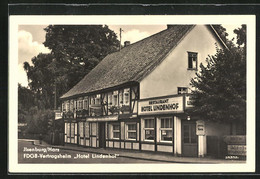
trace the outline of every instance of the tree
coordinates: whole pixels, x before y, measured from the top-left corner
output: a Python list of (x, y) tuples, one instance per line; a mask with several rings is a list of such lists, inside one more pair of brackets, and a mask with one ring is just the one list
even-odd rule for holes
[(209, 56), (206, 60), (206, 65), (200, 64), (200, 69), (199, 73), (196, 73), (196, 77), (191, 80), (191, 86), (195, 88), (192, 92), (193, 105), (194, 105), (193, 115), (196, 115), (205, 120), (209, 120), (223, 122), (223, 121), (230, 122), (234, 122), (238, 123), (245, 124), (246, 114), (246, 60), (245, 49), (233, 45), (228, 49), (217, 49), (217, 53), (213, 56)]
[(48, 107), (53, 106), (53, 96), (54, 96), (53, 92), (54, 86), (53, 88), (55, 78), (54, 73), (50, 67), (52, 63), (54, 58), (52, 54), (43, 54), (41, 53), (35, 57), (32, 58), (32, 66), (30, 66), (28, 62), (24, 62), (24, 69), (26, 70), (28, 79), (29, 79), (29, 86), (33, 93), (34, 93), (36, 100), (39, 100), (38, 107), (41, 109), (50, 108)]
[(26, 120), (26, 116), (27, 116), (30, 109), (32, 107), (36, 105), (36, 100), (35, 102), (34, 94), (31, 90), (21, 86), (22, 85), (18, 84), (18, 122), (20, 122), (24, 123)]
[(228, 33), (227, 33), (225, 28), (221, 25), (219, 24), (215, 24), (217, 25), (212, 25), (218, 34), (225, 43), (227, 43), (228, 39), (227, 36), (228, 38)]
[(67, 85), (65, 88), (66, 91), (60, 91), (60, 93), (63, 93), (74, 86), (77, 83), (99, 63), (104, 57), (110, 53), (117, 51), (119, 46), (119, 42), (116, 35), (113, 31), (109, 29), (107, 25), (61, 25), (50, 25), (45, 29), (46, 33), (46, 39), (44, 45), (50, 49), (55, 59), (59, 65), (59, 68), (63, 66), (66, 70), (57, 76), (62, 79), (60, 80), (67, 79)]
[(24, 69), (26, 70), (29, 81), (29, 86), (37, 95), (37, 99), (43, 101), (43, 107), (49, 109), (54, 108), (54, 96), (56, 92), (57, 101), (60, 95), (64, 94), (84, 77), (88, 73), (108, 54), (117, 50), (119, 46), (119, 41), (118, 41), (115, 33), (108, 28), (108, 26), (96, 25), (50, 25), (45, 29), (46, 33), (46, 38), (44, 45), (51, 50), (51, 54), (40, 54), (32, 59), (32, 66), (28, 62), (24, 63)]
[(49, 110), (38, 110), (34, 108), (32, 108), (30, 112), (30, 115), (27, 116), (26, 121), (27, 124), (26, 133), (33, 134), (48, 134), (51, 130), (53, 126), (49, 125), (51, 124), (49, 123), (53, 121), (55, 116), (53, 111)]
[(233, 31), (236, 35), (237, 33), (237, 44), (240, 46), (244, 45), (244, 46), (246, 50), (246, 25), (242, 25), (241, 28), (236, 29)]

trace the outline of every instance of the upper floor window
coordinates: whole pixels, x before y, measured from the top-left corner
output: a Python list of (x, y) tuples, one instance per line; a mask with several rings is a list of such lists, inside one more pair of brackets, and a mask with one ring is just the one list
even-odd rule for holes
[(95, 98), (95, 104), (100, 104), (100, 99), (101, 95), (99, 94), (97, 94)]
[(65, 111), (70, 111), (70, 102), (68, 100), (66, 103), (65, 109), (66, 107)]
[(129, 92), (130, 94), (130, 89), (128, 88), (126, 89), (124, 89), (124, 105), (129, 105), (130, 97)]
[(81, 98), (80, 97), (77, 101), (77, 108), (78, 110), (82, 110), (83, 108), (83, 99)]
[(188, 88), (186, 87), (178, 87), (178, 94), (187, 94), (188, 92)]
[(84, 99), (83, 105), (83, 109), (88, 109), (88, 98), (86, 96)]
[(77, 109), (77, 101), (75, 99), (73, 102), (74, 107), (73, 105), (73, 109), (75, 110)]
[(113, 99), (112, 103), (114, 106), (118, 106), (118, 91), (114, 91), (113, 94)]
[(95, 96), (90, 96), (90, 105), (94, 105), (95, 103)]
[(74, 101), (72, 100), (70, 100), (70, 105), (69, 110), (72, 111), (74, 110)]
[(197, 63), (198, 58), (197, 60), (198, 54), (197, 52), (188, 52), (188, 69), (193, 70), (197, 70), (197, 65), (198, 61)]

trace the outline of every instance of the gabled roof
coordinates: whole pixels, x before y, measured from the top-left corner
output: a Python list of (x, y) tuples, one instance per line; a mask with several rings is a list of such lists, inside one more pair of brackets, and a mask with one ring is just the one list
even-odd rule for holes
[[(171, 50), (177, 46), (179, 42), (183, 39), (188, 32), (192, 30), (195, 25), (171, 25), (171, 27), (167, 29), (149, 37), (125, 47), (120, 51), (110, 54), (107, 56), (90, 72), (77, 84), (60, 98), (68, 98), (77, 95), (89, 93), (121, 85), (130, 82), (139, 82), (153, 70), (166, 56)], [(214, 28), (211, 25), (210, 28)]]

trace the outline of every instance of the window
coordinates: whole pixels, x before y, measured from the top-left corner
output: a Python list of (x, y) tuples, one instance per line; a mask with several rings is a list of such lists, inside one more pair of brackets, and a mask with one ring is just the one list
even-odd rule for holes
[(102, 95), (99, 94), (95, 96), (95, 104), (100, 104), (100, 96)]
[(137, 134), (136, 123), (130, 123), (126, 124), (126, 139), (136, 139)]
[(108, 106), (111, 106), (112, 104), (112, 93), (108, 93)]
[(171, 142), (173, 138), (172, 128), (173, 124), (173, 122), (172, 118), (161, 118), (160, 121), (160, 141)]
[(66, 104), (66, 110), (67, 112), (70, 111), (70, 105), (69, 100)]
[(73, 111), (74, 110), (73, 105), (74, 104), (73, 100), (70, 100), (70, 109), (69, 107), (70, 111)]
[(197, 143), (197, 138), (198, 140), (196, 133), (196, 125), (194, 124), (183, 124), (183, 142), (186, 143)]
[(71, 123), (71, 137), (74, 137), (75, 135), (75, 123)]
[(65, 108), (65, 103), (63, 101), (62, 106), (62, 111), (66, 111)]
[(113, 94), (113, 98), (112, 105), (114, 106), (118, 106), (118, 91), (114, 91)]
[(188, 69), (197, 70), (197, 54), (199, 53), (193, 52), (188, 52)]
[(83, 108), (83, 100), (82, 99), (78, 99), (77, 104), (77, 108), (78, 110), (82, 110)]
[(84, 101), (83, 105), (84, 103), (83, 109), (88, 109), (88, 99), (86, 98), (85, 97)]
[(85, 137), (88, 138), (89, 138), (89, 122), (85, 122)]
[(95, 104), (95, 96), (91, 96), (90, 99), (90, 104), (93, 105)]
[(67, 132), (66, 130), (67, 134), (67, 137), (70, 137), (70, 123), (67, 123)]
[(114, 124), (112, 125), (113, 135), (114, 140), (115, 139), (119, 139), (120, 137), (120, 125), (118, 124)]
[(73, 110), (76, 110), (77, 108), (77, 102), (78, 101), (74, 100), (74, 105)]
[(119, 106), (122, 106), (123, 104), (123, 94), (122, 90), (119, 90), (119, 96), (118, 94), (119, 100)]
[(93, 123), (91, 123), (91, 135), (96, 136), (97, 134), (97, 126), (95, 122)]
[(83, 122), (79, 122), (79, 131), (80, 137), (84, 137), (84, 131), (83, 133), (84, 129), (84, 124), (83, 126), (84, 123)]
[(178, 94), (187, 94), (188, 92), (188, 88), (186, 87), (178, 87)]
[(124, 100), (124, 105), (129, 105), (130, 98), (129, 91), (130, 93), (130, 89), (128, 88), (126, 89), (124, 89), (124, 98), (123, 102)]
[(144, 128), (145, 132), (145, 140), (154, 140), (155, 136), (154, 127), (154, 119), (145, 119), (145, 124)]

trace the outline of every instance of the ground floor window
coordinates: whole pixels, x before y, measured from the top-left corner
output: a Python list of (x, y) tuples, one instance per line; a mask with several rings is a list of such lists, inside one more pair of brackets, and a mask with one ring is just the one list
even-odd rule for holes
[(71, 123), (71, 137), (74, 137), (75, 135), (75, 123)]
[(137, 138), (137, 124), (135, 123), (126, 123), (126, 128), (125, 126), (126, 132), (126, 139), (128, 139), (132, 140)]
[(85, 122), (85, 137), (87, 138), (91, 137), (88, 135), (90, 134), (89, 127), (89, 122)]
[(155, 126), (155, 122), (154, 118), (150, 118), (152, 119), (144, 119), (144, 126), (145, 136), (145, 140), (154, 140), (155, 138), (155, 133), (154, 128)]
[(159, 127), (160, 133), (160, 141), (165, 142), (172, 142), (173, 136), (173, 119), (170, 117), (159, 118), (160, 124), (160, 129)]
[(97, 123), (91, 123), (91, 134), (92, 136), (96, 136), (97, 134)]
[(114, 124), (112, 126), (113, 133), (112, 131), (112, 135), (113, 134), (112, 138), (115, 139), (119, 139), (120, 137), (120, 124), (118, 123)]
[(70, 123), (67, 123), (67, 134), (66, 132), (68, 138), (69, 136), (70, 138)]
[(79, 122), (79, 133), (80, 137), (84, 137), (84, 123), (83, 122)]

